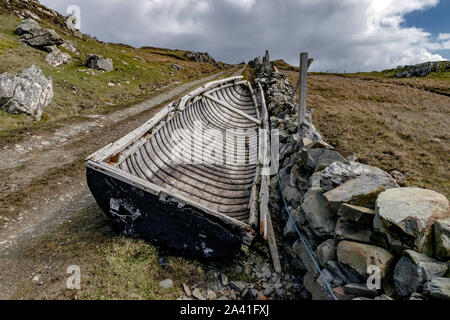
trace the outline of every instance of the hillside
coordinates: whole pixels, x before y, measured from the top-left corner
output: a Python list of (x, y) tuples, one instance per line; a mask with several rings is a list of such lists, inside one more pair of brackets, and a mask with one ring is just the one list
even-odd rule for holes
[[(65, 18), (56, 12), (40, 5), (37, 1), (26, 2), (14, 0), (0, 0), (0, 72), (16, 73), (36, 64), (43, 70), (44, 76), (52, 76), (55, 94), (51, 104), (47, 106), (40, 122), (36, 123), (26, 115), (12, 115), (0, 110), (0, 138), (13, 137), (25, 130), (47, 129), (59, 124), (97, 113), (107, 113), (153, 96), (166, 88), (219, 71), (226, 64), (206, 62), (196, 62), (188, 59), (186, 51), (145, 47), (139, 49), (123, 44), (104, 43), (87, 35), (81, 35), (71, 31), (66, 27)], [(41, 27), (55, 30), (64, 40), (75, 41), (78, 51), (74, 53), (62, 48), (63, 52), (71, 55), (72, 63), (53, 67), (44, 60), (47, 53), (29, 46), (19, 41), (19, 36), (14, 33), (23, 18), (32, 17), (37, 18)], [(110, 72), (95, 71), (85, 68), (87, 53), (97, 54), (113, 59), (114, 71)]]
[[(346, 74), (311, 74), (308, 80), (308, 104), (314, 111), (314, 122), (325, 139), (345, 155), (356, 154), (357, 158), (363, 163), (379, 167), (389, 172), (396, 170), (402, 172), (407, 180), (406, 185), (429, 188), (450, 196), (450, 161), (449, 128), (450, 98), (447, 94), (450, 90), (450, 73), (443, 72), (429, 75), (423, 78), (415, 78), (399, 79), (391, 77), (386, 73)], [(298, 72), (284, 71), (294, 84), (298, 80)]]

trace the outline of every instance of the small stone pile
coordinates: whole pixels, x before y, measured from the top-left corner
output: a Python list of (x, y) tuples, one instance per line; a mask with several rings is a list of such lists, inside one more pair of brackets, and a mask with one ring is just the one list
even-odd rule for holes
[[(283, 241), (288, 263), (297, 269), (303, 280), (303, 284), (315, 300), (331, 300), (335, 296), (340, 300), (359, 300), (374, 299), (379, 300), (408, 299), (413, 300), (450, 299), (450, 212), (448, 198), (436, 192), (412, 187), (400, 188), (399, 184), (404, 178), (396, 171), (394, 177), (381, 169), (355, 162), (353, 158), (346, 158), (324, 141), (312, 123), (312, 111), (308, 109), (306, 122), (299, 129), (296, 106), (292, 98), (294, 88), (283, 74), (271, 70), (258, 59), (251, 62), (257, 72), (257, 80), (265, 91), (272, 129), (278, 129), (280, 137), (280, 165), (279, 175), (282, 190), (294, 222), (308, 243), (308, 249), (301, 240), (292, 221), (285, 212), (277, 176), (273, 177), (271, 182), (270, 209), (275, 221), (284, 221)], [(322, 273), (317, 269), (314, 259), (320, 266)], [(333, 289), (333, 295), (329, 290), (327, 284)], [(308, 251), (312, 253), (314, 261)]]

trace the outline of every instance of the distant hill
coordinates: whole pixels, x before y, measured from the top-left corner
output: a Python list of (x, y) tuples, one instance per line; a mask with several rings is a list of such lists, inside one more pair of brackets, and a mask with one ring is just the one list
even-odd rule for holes
[[(53, 77), (53, 86), (55, 94), (52, 101), (44, 111), (41, 123), (58, 123), (62, 120), (102, 112), (107, 112), (149, 97), (158, 90), (169, 85), (196, 79), (230, 66), (217, 62), (207, 54), (180, 50), (165, 49), (149, 47), (135, 48), (126, 44), (107, 43), (91, 36), (69, 28), (66, 22), (66, 17), (34, 0), (25, 1), (19, 0), (0, 0), (0, 73), (7, 72), (14, 75), (33, 65), (39, 66), (45, 75)], [(31, 18), (37, 22), (40, 27), (54, 30), (64, 41), (74, 44), (76, 51), (70, 51), (64, 46), (58, 47), (62, 52), (71, 56), (71, 62), (53, 68), (46, 60), (48, 52), (25, 44), (15, 32), (18, 25), (26, 18)], [(0, 109), (0, 136), (9, 135), (35, 124), (25, 114), (11, 115)], [(112, 72), (88, 69), (86, 65), (86, 57), (89, 52), (113, 59), (114, 68)]]

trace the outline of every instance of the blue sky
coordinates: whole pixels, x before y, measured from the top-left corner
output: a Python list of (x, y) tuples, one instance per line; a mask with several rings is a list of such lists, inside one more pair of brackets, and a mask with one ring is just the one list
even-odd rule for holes
[[(437, 6), (428, 9), (422, 10), (417, 10), (406, 15), (405, 16), (405, 21), (404, 25), (407, 27), (414, 27), (421, 28), (430, 33), (435, 37), (442, 33), (450, 33), (450, 0), (441, 0)], [(450, 50), (437, 50), (437, 52), (447, 59), (450, 60)]]
[(136, 47), (151, 46), (208, 52), (216, 59), (231, 63), (239, 63), (264, 54), (269, 49), (272, 59), (283, 59), (293, 65), (299, 65), (299, 52), (306, 51), (315, 59), (311, 71), (331, 70), (352, 72), (380, 70), (430, 61), (450, 59), (450, 0), (132, 0), (40, 0), (44, 4), (67, 15), (67, 7), (78, 5), (81, 13), (81, 31), (95, 36), (104, 41), (127, 43)]

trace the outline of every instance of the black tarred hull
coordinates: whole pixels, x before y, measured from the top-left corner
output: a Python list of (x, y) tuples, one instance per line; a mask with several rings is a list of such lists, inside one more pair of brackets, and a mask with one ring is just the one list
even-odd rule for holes
[(130, 237), (141, 238), (169, 251), (173, 254), (191, 258), (221, 261), (232, 257), (241, 250), (242, 243), (242, 230), (205, 213), (194, 207), (187, 205), (181, 208), (177, 203), (163, 202), (156, 196), (107, 175), (87, 167), (87, 181), (90, 189), (101, 209), (111, 218), (115, 231)]

